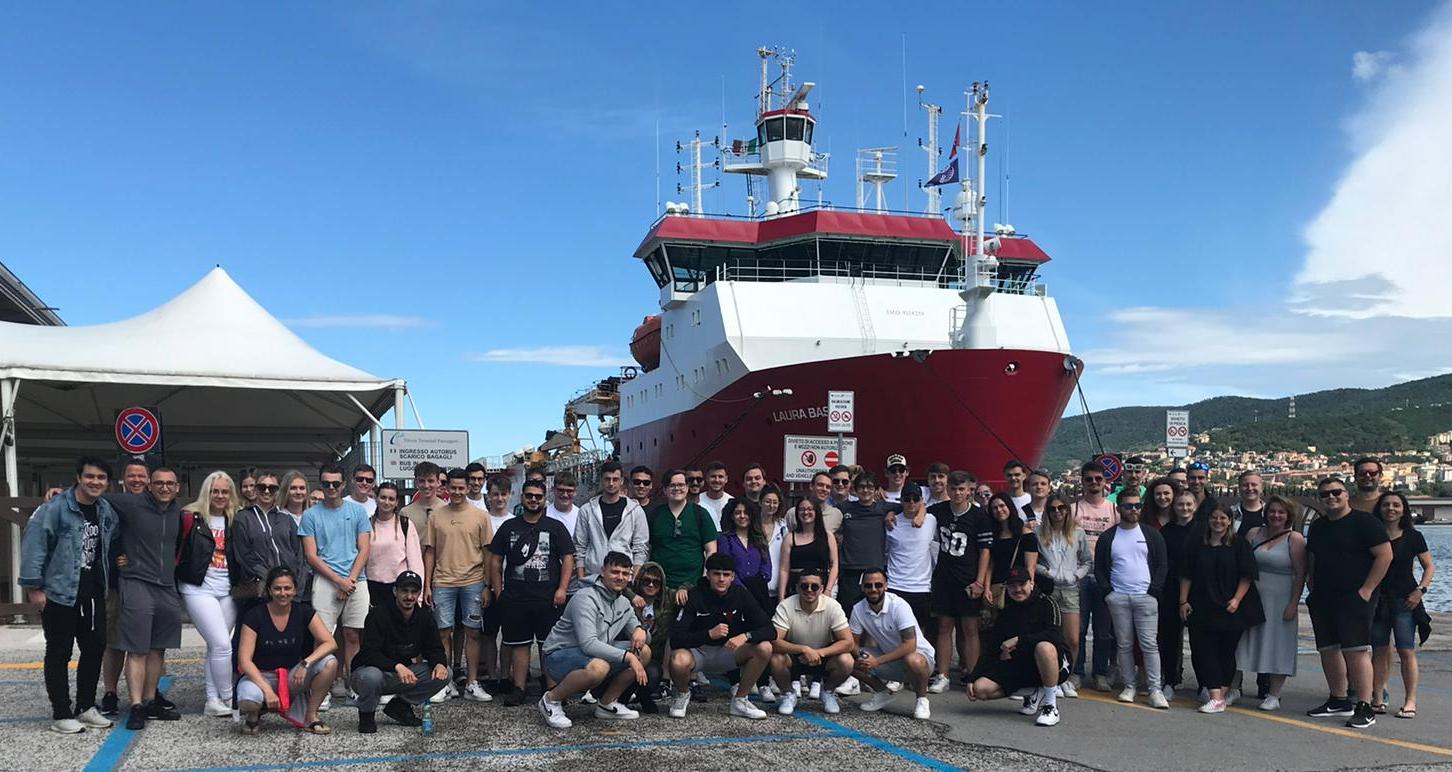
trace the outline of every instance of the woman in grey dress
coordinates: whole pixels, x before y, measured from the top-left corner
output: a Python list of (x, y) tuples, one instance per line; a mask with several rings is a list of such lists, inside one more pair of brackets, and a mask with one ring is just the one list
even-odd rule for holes
[(1243, 671), (1269, 675), (1269, 695), (1257, 706), (1262, 710), (1272, 711), (1280, 708), (1280, 694), (1286, 678), (1296, 674), (1296, 664), (1299, 602), (1304, 588), (1306, 569), (1305, 539), (1297, 529), (1297, 506), (1280, 496), (1270, 496), (1265, 506), (1266, 525), (1252, 529), (1247, 534), (1260, 573), (1256, 583), (1265, 611), (1266, 622), (1248, 630), (1240, 641), (1237, 652), (1237, 668)]

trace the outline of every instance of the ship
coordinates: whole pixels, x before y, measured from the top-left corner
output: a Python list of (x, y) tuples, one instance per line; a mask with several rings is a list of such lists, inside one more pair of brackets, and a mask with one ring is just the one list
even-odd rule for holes
[[(827, 179), (828, 156), (812, 144), (818, 123), (808, 99), (816, 83), (793, 84), (794, 54), (780, 49), (762, 48), (753, 138), (733, 141), (694, 139), (684, 147), (693, 201), (667, 203), (634, 252), (659, 291), (659, 305), (633, 333), (629, 349), (637, 363), (575, 395), (566, 414), (596, 418), (613, 454), (627, 467), (696, 468), (721, 460), (734, 476), (751, 462), (764, 465), (768, 479), (792, 483), (839, 463), (882, 472), (890, 455), (902, 455), (919, 479), (930, 462), (942, 462), (993, 481), (1010, 458), (1037, 465), (1085, 366), (1073, 353), (1057, 306), (1040, 274), (1050, 257), (1039, 245), (1010, 226), (984, 223), (989, 86), (981, 81), (966, 92), (964, 118), (973, 134), (960, 155), (977, 163), (977, 176), (958, 180), (959, 144), (956, 133), (949, 167), (927, 181), (949, 180), (959, 190), (951, 208), (941, 209), (939, 185), (923, 185), (928, 201), (922, 212), (885, 210), (883, 186), (898, 175), (892, 147), (859, 152), (856, 208), (803, 200), (802, 186)], [(718, 149), (720, 171), (747, 177), (746, 214), (708, 214), (701, 209), (703, 150)], [(929, 114), (929, 172), (938, 170), (937, 122), (943, 108), (923, 102)]]

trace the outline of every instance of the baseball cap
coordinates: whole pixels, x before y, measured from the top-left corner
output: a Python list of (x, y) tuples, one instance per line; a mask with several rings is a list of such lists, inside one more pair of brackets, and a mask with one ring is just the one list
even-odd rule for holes
[(402, 571), (396, 578), (394, 584), (395, 588), (401, 588), (410, 587), (421, 590), (423, 585), (422, 578), (418, 573), (411, 571)]
[(921, 487), (914, 484), (906, 484), (903, 488), (900, 494), (900, 499), (904, 501), (913, 500), (922, 500), (924, 497)]
[(1030, 581), (1031, 577), (1025, 568), (1021, 567), (1015, 567), (1010, 569), (1005, 580), (1006, 584), (1025, 583)]
[(904, 455), (895, 453), (888, 457), (886, 463), (886, 467), (890, 469), (895, 466), (900, 466), (907, 467), (907, 460)]

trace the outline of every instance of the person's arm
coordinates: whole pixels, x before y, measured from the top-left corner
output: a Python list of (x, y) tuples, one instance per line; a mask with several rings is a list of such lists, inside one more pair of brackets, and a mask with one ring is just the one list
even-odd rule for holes
[(696, 595), (690, 595), (685, 604), (681, 605), (677, 618), (671, 626), (669, 637), (671, 649), (688, 649), (701, 647), (715, 642), (709, 638), (708, 629), (692, 629), (698, 606)]
[(1189, 599), (1191, 584), (1191, 579), (1187, 576), (1180, 578), (1178, 611), (1182, 620), (1186, 620), (1191, 610)]
[(1076, 585), (1080, 582), (1093, 570), (1093, 556), (1086, 536), (1081, 530), (1077, 535), (1076, 547), (1077, 563), (1074, 581)]
[(253, 660), (256, 644), (256, 633), (250, 626), (241, 625), (239, 631), (239, 641), (237, 657), (237, 666), (242, 675), (259, 688), (268, 707), (274, 707), (277, 703), (278, 697), (272, 687), (263, 677)]
[(750, 642), (770, 642), (776, 638), (776, 630), (771, 619), (760, 605), (751, 597), (749, 592), (743, 589), (734, 590), (746, 601), (742, 604), (742, 612), (743, 620), (747, 627), (746, 633), (746, 640)]
[(776, 632), (776, 636), (772, 643), (772, 649), (774, 654), (785, 654), (791, 656), (802, 654), (811, 648), (804, 645), (791, 642), (786, 639), (789, 628), (779, 626), (779, 620), (774, 620), (774, 624)]
[[(631, 555), (635, 571), (633, 575), (638, 573), (640, 567), (649, 560), (649, 531), (647, 519), (643, 510), (638, 504), (634, 506), (640, 513), (632, 519), (631, 546)], [(629, 502), (626, 506), (628, 510), (634, 502)]]
[[(352, 671), (360, 667), (371, 666), (377, 668), (386, 674), (394, 671), (399, 662), (386, 654), (384, 650), (385, 643), (383, 629), (384, 625), (383, 606), (378, 606), (366, 619), (360, 638), (359, 650), (349, 665)], [(325, 634), (331, 638), (331, 632)]]
[(790, 535), (782, 542), (778, 563), (779, 563), (777, 599), (779, 604), (785, 601), (788, 596), (790, 577), (790, 555), (792, 543)]
[[(321, 616), (314, 612), (308, 626), (309, 631), (316, 643), (314, 650), (306, 657), (309, 665), (315, 664), (323, 658), (338, 651), (338, 644), (332, 632), (328, 629)], [(293, 613), (298, 613), (298, 607), (294, 606)]]
[(595, 637), (593, 631), (599, 629), (600, 612), (595, 603), (590, 602), (584, 597), (578, 597), (566, 607), (564, 615), (570, 619), (578, 637), (578, 647), (584, 655), (590, 658), (601, 659), (610, 663), (624, 662), (625, 651)]
[(1392, 550), (1390, 542), (1383, 542), (1370, 549), (1373, 556), (1373, 564), (1362, 586), (1357, 591), (1363, 601), (1370, 601), (1373, 594), (1384, 578), (1392, 558)]
[[(449, 664), (449, 659), (444, 649), (441, 637), (437, 632), (431, 617), (422, 624), (416, 625), (420, 639), (419, 646), (420, 658), (433, 669), (447, 668)], [(419, 613), (416, 609), (415, 614)]]
[(1290, 532), (1287, 536), (1292, 568), (1292, 590), (1289, 602), (1283, 613), (1283, 620), (1290, 621), (1296, 619), (1298, 615), (1298, 608), (1305, 585), (1307, 573), (1306, 567), (1307, 559), (1304, 536), (1296, 532)]
[(327, 580), (340, 589), (345, 589), (345, 580), (330, 568), (319, 556), (315, 537), (306, 534), (302, 539), (304, 554), (307, 563), (317, 575)]
[[(355, 539), (357, 554), (354, 560), (347, 578), (354, 587), (366, 568), (367, 561), (371, 548), (370, 528), (365, 528), (358, 531)], [(362, 521), (366, 526), (368, 522), (366, 519)]]
[(834, 534), (827, 534), (827, 542), (830, 564), (826, 586), (823, 593), (829, 597), (838, 586), (840, 577), (839, 552), (839, 544)]
[(574, 575), (575, 557), (572, 553), (563, 556), (559, 584), (554, 595), (554, 606), (564, 606), (568, 597), (568, 588), (571, 579)]
[(47, 503), (33, 513), (24, 531), (22, 538), (22, 555), (18, 583), (29, 591), (30, 602), (44, 606), (47, 598), (43, 589), (45, 571), (55, 546), (55, 538), (51, 514), (56, 508)]
[[(581, 508), (573, 536), (574, 546), (573, 564), (575, 569), (569, 575), (582, 581), (586, 578), (585, 564), (589, 548), (590, 533), (591, 529), (589, 522), (592, 510), (597, 511), (587, 503), (585, 507)], [(603, 511), (601, 515), (603, 522)]]
[(422, 558), (424, 569), (421, 575), (423, 583), (421, 602), (426, 606), (433, 606), (432, 594), (433, 576), (436, 563), (434, 549), (431, 544), (423, 547)]
[(1435, 574), (1435, 567), (1429, 550), (1425, 549), (1415, 555), (1422, 569), (1421, 577), (1417, 587), (1407, 597), (1404, 602), (1406, 608), (1413, 609), (1422, 602), (1425, 592), (1424, 588), (1430, 588)]
[(405, 545), (405, 563), (408, 569), (425, 577), (425, 583), (431, 582), (431, 577), (426, 572), (425, 564), (422, 558), (418, 536), (416, 528), (409, 528), (404, 537)]
[(849, 627), (844, 626), (839, 629), (833, 631), (834, 641), (828, 646), (818, 650), (818, 654), (825, 659), (834, 657), (840, 654), (854, 652), (856, 648), (855, 641)]
[(1111, 529), (1106, 529), (1099, 537), (1095, 545), (1094, 554), (1094, 566), (1093, 570), (1096, 580), (1102, 592), (1107, 592), (1110, 586), (1110, 558), (1112, 534)]
[(488, 554), (488, 574), (490, 578), (490, 584), (491, 590), (497, 599), (502, 592), (503, 586), (503, 556), (494, 553)]
[(898, 631), (903, 640), (896, 648), (880, 656), (875, 657), (876, 663), (875, 667), (901, 659), (916, 651), (918, 647), (915, 627), (909, 627)]
[(1021, 553), (1024, 559), (1024, 567), (1030, 577), (1034, 576), (1037, 566), (1039, 557), (1037, 540), (1034, 534), (1030, 532), (1023, 535), (1028, 539)]
[(1167, 571), (1167, 554), (1165, 542), (1159, 532), (1150, 528), (1142, 527), (1141, 531), (1146, 536), (1151, 574), (1151, 587), (1157, 590), (1163, 587)]

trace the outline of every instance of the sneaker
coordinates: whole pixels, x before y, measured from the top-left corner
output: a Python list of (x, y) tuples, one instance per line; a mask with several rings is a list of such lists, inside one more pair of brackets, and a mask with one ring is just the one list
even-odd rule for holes
[(928, 720), (931, 716), (931, 710), (928, 698), (924, 697), (917, 697), (913, 713), (913, 718), (919, 720)]
[(1040, 709), (1034, 725), (1042, 727), (1051, 727), (1057, 725), (1060, 721), (1060, 715), (1056, 705), (1043, 705)]
[(781, 715), (792, 715), (795, 709), (799, 697), (794, 692), (789, 692), (783, 695), (777, 708), (777, 712)]
[(204, 716), (220, 718), (229, 718), (233, 715), (230, 707), (219, 699), (207, 699), (203, 712)]
[(1079, 696), (1076, 684), (1072, 679), (1069, 679), (1060, 684), (1060, 688), (1064, 697), (1069, 698), (1076, 698)]
[(875, 712), (880, 710), (887, 705), (892, 702), (895, 696), (885, 691), (880, 692), (875, 692), (865, 701), (860, 704), (860, 709), (867, 712)]
[(366, 713), (360, 712), (358, 724), (358, 730), (360, 734), (375, 734), (378, 730), (375, 714), (371, 712)]
[(1112, 687), (1110, 681), (1107, 676), (1101, 675), (1097, 675), (1093, 677), (1092, 683), (1095, 690), (1106, 693), (1112, 691)]
[(1036, 688), (1033, 692), (1022, 697), (1022, 704), (1019, 710), (1020, 715), (1032, 716), (1038, 713), (1040, 705), (1040, 693)]
[(452, 680), (447, 684), (446, 688), (448, 695), (448, 699), (455, 699), (460, 698), (461, 694), (456, 684)]
[(1307, 712), (1308, 717), (1351, 717), (1354, 713), (1355, 706), (1350, 700), (1343, 698), (1339, 699), (1329, 698), (1325, 702)]
[(154, 700), (146, 706), (146, 717), (150, 720), (173, 721), (181, 720), (180, 713), (173, 707), (169, 708), (164, 704), (158, 701)]
[(950, 681), (944, 674), (935, 674), (930, 681), (927, 691), (931, 694), (940, 694), (945, 692), (950, 686)]
[(691, 699), (691, 693), (688, 689), (682, 691), (675, 695), (668, 711), (669, 716), (676, 718), (685, 718)]
[(86, 728), (106, 729), (113, 726), (113, 722), (104, 716), (94, 706), (76, 716), (76, 720)]
[(103, 716), (114, 718), (118, 716), (120, 711), (118, 695), (114, 692), (106, 692), (103, 696), (100, 704), (99, 711)]
[(74, 718), (65, 718), (61, 719), (53, 720), (49, 727), (51, 731), (62, 734), (75, 734), (83, 732), (87, 728)]
[(851, 696), (861, 694), (861, 685), (859, 680), (854, 677), (849, 676), (842, 684), (835, 688), (835, 692), (841, 696)]
[(594, 714), (596, 718), (611, 720), (632, 720), (640, 718), (640, 713), (617, 701), (609, 704), (597, 703), (594, 709)]
[(176, 710), (176, 704), (168, 699), (162, 691), (158, 688), (153, 699), (153, 701), (161, 705), (163, 708), (171, 710)]
[(742, 717), (755, 720), (764, 719), (768, 716), (766, 713), (751, 703), (748, 698), (742, 697), (735, 697), (732, 700), (729, 712), (731, 716)]
[(1274, 695), (1267, 695), (1258, 706), (1258, 709), (1264, 711), (1275, 711), (1279, 710), (1281, 706), (1279, 697)]
[(889, 693), (896, 694), (904, 688), (904, 684), (899, 681), (891, 680), (884, 683), (884, 687)]
[(1169, 708), (1169, 702), (1162, 690), (1152, 690), (1149, 695), (1149, 704), (1152, 708), (1166, 710)]
[(1169, 685), (1164, 685), (1160, 690), (1167, 701), (1172, 702), (1174, 699), (1174, 688)]
[(128, 711), (126, 726), (127, 730), (138, 731), (144, 729), (146, 725), (146, 709), (142, 704), (137, 703), (131, 705)]
[(1201, 706), (1197, 711), (1204, 714), (1212, 714), (1223, 713), (1226, 708), (1226, 701), (1223, 699), (1211, 699)]
[(709, 677), (703, 672), (698, 672), (694, 674), (693, 684), (700, 686), (709, 686), (710, 682)]
[[(817, 681), (813, 681), (810, 685), (808, 695), (809, 699), (816, 700), (820, 699), (822, 688), (821, 682)], [(849, 677), (849, 680), (856, 680)]]
[(1241, 690), (1237, 689), (1229, 689), (1226, 694), (1225, 701), (1227, 707), (1234, 705), (1239, 700), (1242, 695)]
[(441, 689), (429, 698), (429, 701), (434, 704), (440, 704), (446, 702), (450, 699), (450, 690), (454, 688), (452, 683), (451, 683)]
[(1375, 713), (1368, 702), (1357, 702), (1354, 708), (1353, 715), (1347, 720), (1345, 726), (1359, 729), (1370, 727), (1376, 723)]
[(757, 694), (764, 703), (773, 704), (777, 702), (778, 696), (773, 688), (769, 685), (764, 685), (757, 688)]
[(802, 696), (803, 690), (803, 685), (801, 681), (793, 681), (791, 689), (791, 693), (795, 695), (799, 700)]
[(1135, 701), (1136, 691), (1135, 687), (1132, 685), (1128, 685), (1118, 693), (1117, 699), (1119, 702), (1132, 703)]
[(490, 694), (486, 692), (480, 684), (476, 682), (470, 682), (465, 688), (463, 692), (463, 699), (476, 702), (491, 702), (493, 698)]
[(517, 707), (523, 704), (525, 693), (522, 689), (511, 684), (503, 695), (501, 701), (504, 706), (511, 707)]
[[(567, 729), (572, 726), (572, 722), (565, 714), (561, 703), (550, 701), (547, 695), (542, 695), (536, 706), (539, 713), (549, 727), (556, 729)], [(596, 708), (596, 714), (600, 715), (600, 709)]]
[(391, 718), (400, 725), (408, 727), (417, 727), (422, 725), (422, 721), (416, 714), (411, 706), (406, 700), (398, 699), (392, 701), (383, 709), (383, 713)]
[(591, 691), (588, 690), (581, 695), (580, 700), (582, 704), (591, 705), (598, 704), (598, 700)]
[(331, 706), (331, 694), (325, 695), (319, 707), (319, 712), (326, 712), (330, 710)]
[(823, 693), (822, 698), (823, 711), (828, 714), (836, 714), (840, 713), (840, 697), (834, 692), (828, 691)]

